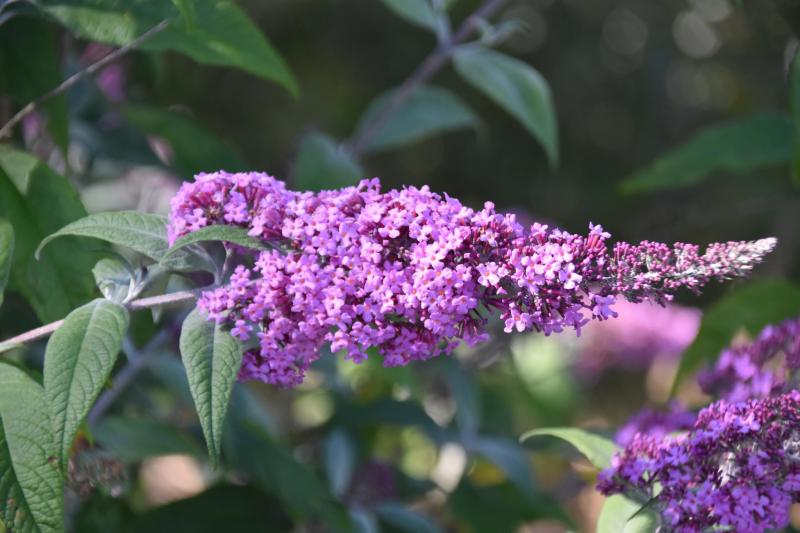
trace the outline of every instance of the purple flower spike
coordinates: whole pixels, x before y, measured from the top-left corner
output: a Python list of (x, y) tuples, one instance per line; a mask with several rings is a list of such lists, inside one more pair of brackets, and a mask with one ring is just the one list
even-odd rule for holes
[(690, 431), (683, 435), (668, 437), (640, 433), (634, 436), (625, 449), (614, 457), (611, 467), (600, 474), (598, 489), (606, 495), (624, 493), (646, 502), (661, 515), (661, 530), (682, 533), (699, 533), (709, 531), (734, 531), (744, 533), (756, 533), (785, 527), (789, 522), (789, 509), (792, 503), (800, 501), (800, 392), (795, 390), (782, 395), (733, 403), (721, 400), (700, 411)]
[(215, 173), (198, 175), (194, 183), (185, 183), (173, 200), (169, 226), (169, 241), (213, 223), (245, 227), (249, 234), (275, 245), (276, 249), (256, 254), (253, 268), (239, 267), (227, 286), (205, 292), (198, 303), (211, 319), (230, 326), (235, 336), (257, 338), (259, 347), (246, 352), (240, 376), (289, 387), (298, 384), (324, 344), (358, 362), (365, 359), (367, 349), (375, 346), (389, 367), (450, 352), (461, 340), (474, 344), (486, 339), (487, 314), (497, 311), (509, 332), (535, 330), (548, 334), (570, 328), (577, 331), (591, 319), (604, 320), (617, 315), (612, 307), (617, 296), (636, 302), (648, 299), (665, 303), (681, 286), (697, 290), (703, 283), (747, 274), (775, 245), (775, 239), (712, 245), (703, 256), (694, 245), (645, 243), (636, 246), (619, 243), (610, 254), (605, 241), (611, 236), (595, 224), (585, 237), (535, 224), (526, 232), (513, 215), (496, 213), (492, 203), (477, 211), (446, 195), (435, 194), (426, 187), (381, 192), (379, 179), (363, 180), (358, 186), (316, 193), (288, 191), (282, 182), (262, 173)]

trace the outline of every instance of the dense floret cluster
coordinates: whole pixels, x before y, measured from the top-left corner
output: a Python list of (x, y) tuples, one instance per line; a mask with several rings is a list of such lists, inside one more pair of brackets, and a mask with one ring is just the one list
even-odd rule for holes
[(721, 400), (702, 410), (688, 433), (667, 438), (640, 433), (613, 460), (612, 467), (602, 472), (598, 488), (607, 495), (621, 493), (636, 496), (643, 502), (648, 502), (663, 517), (662, 530), (683, 533), (699, 533), (707, 531), (735, 531), (741, 533), (753, 533), (786, 526), (789, 520), (789, 508), (792, 503), (800, 501), (800, 392), (792, 391), (783, 395), (732, 403)]
[(703, 255), (695, 245), (644, 242), (638, 245), (618, 243), (609, 251), (606, 242), (610, 235), (593, 224), (585, 237), (538, 224), (525, 231), (512, 214), (499, 214), (489, 202), (480, 211), (464, 206), (458, 200), (416, 187), (381, 192), (378, 179), (362, 181), (358, 186), (316, 193), (288, 191), (283, 183), (263, 173), (216, 173), (198, 175), (193, 183), (185, 183), (173, 201), (169, 227), (169, 241), (205, 226), (219, 224), (238, 225), (275, 248), (255, 254), (254, 262), (237, 265), (227, 286), (205, 292), (198, 303), (211, 319), (229, 325), (233, 334), (244, 340), (258, 340), (258, 346), (246, 352), (240, 377), (288, 386), (297, 385), (325, 342), (354, 361), (364, 360), (367, 348), (376, 347), (387, 365), (397, 365), (451, 351), (460, 340), (475, 344), (485, 338), (488, 314), (498, 311), (507, 331), (537, 330), (548, 334), (570, 328), (578, 330), (592, 318), (603, 320), (617, 315), (612, 307), (618, 295), (635, 302), (649, 299), (664, 303), (681, 286), (696, 290), (711, 280), (746, 274), (774, 245), (774, 239), (711, 245)]
[(740, 401), (751, 398), (768, 396), (792, 384), (786, 381), (800, 366), (800, 317), (787, 320), (779, 324), (766, 326), (753, 342), (725, 349), (720, 355), (714, 367), (701, 373), (698, 379), (702, 389), (709, 394), (732, 401)]
[(665, 437), (673, 433), (691, 429), (696, 419), (696, 414), (685, 407), (677, 401), (673, 401), (664, 409), (657, 409), (646, 407), (630, 418), (628, 422), (619, 429), (615, 436), (615, 442), (622, 446), (627, 446), (633, 441), (637, 434), (645, 434), (649, 437), (655, 439)]

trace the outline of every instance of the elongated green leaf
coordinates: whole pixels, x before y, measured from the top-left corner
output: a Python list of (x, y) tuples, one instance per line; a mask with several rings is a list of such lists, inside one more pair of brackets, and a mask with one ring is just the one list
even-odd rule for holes
[(0, 362), (0, 416), (3, 422), (0, 430), (0, 514), (6, 526), (20, 533), (54, 533), (63, 531), (63, 492), (62, 479), (58, 469), (57, 448), (53, 435), (43, 389), (21, 370)]
[(456, 407), (455, 419), (461, 435), (471, 438), (476, 434), (480, 427), (482, 417), (480, 391), (473, 374), (468, 373), (457, 360), (453, 359), (446, 362), (445, 378), (447, 385)]
[(737, 333), (743, 329), (751, 335), (757, 334), (763, 327), (800, 314), (800, 286), (789, 281), (778, 279), (765, 279), (743, 285), (733, 290), (710, 307), (704, 313), (698, 333), (693, 342), (683, 354), (673, 385), (673, 393), (683, 380), (704, 365), (713, 363), (718, 357), (722, 349), (729, 345)]
[(304, 138), (299, 149), (294, 169), (295, 179), (298, 188), (315, 191), (342, 187), (352, 185), (364, 176), (364, 172), (359, 164), (345, 148), (341, 146), (332, 138), (325, 134), (316, 132), (310, 134)]
[(8, 281), (13, 260), (14, 246), (14, 233), (13, 228), (7, 220), (0, 218), (0, 304), (2, 306), (4, 291)]
[[(174, 50), (190, 57), (200, 63), (239, 68), (265, 79), (279, 83), (293, 94), (297, 95), (297, 84), (284, 62), (262, 33), (234, 2), (226, 0), (193, 0), (194, 14), (194, 26), (190, 30), (186, 23), (174, 22), (165, 30), (142, 43), (141, 49), (156, 51)], [(40, 0), (40, 4), (46, 12), (74, 33), (85, 38), (117, 46), (125, 45), (163, 20), (174, 19), (180, 15), (173, 2), (144, 2), (133, 0)]]
[(121, 531), (128, 533), (218, 533), (222, 532), (271, 533), (294, 531), (293, 524), (278, 502), (253, 487), (232, 485), (217, 485), (198, 495), (176, 501), (149, 511), (130, 520)]
[[(431, 0), (382, 0), (384, 4), (388, 8), (398, 16), (413, 24), (435, 32), (438, 24), (437, 19), (437, 14), (432, 5)], [(448, 6), (454, 2), (451, 0), (447, 0), (443, 3)]]
[(691, 138), (684, 144), (670, 151), (625, 181), (620, 188), (624, 193), (636, 193), (683, 187), (693, 185), (718, 172), (742, 174), (764, 166), (786, 164), (791, 160), (794, 134), (794, 129), (790, 120), (784, 113), (764, 112), (742, 117), (726, 123), (706, 128)]
[[(416, 89), (405, 103), (391, 116), (390, 120), (372, 135), (365, 147), (365, 152), (377, 151), (395, 148), (414, 143), (441, 133), (462, 128), (475, 127), (479, 121), (477, 117), (461, 99), (446, 89), (430, 86), (423, 86)], [(375, 117), (380, 115), (390, 103), (398, 89), (394, 89), (380, 96), (369, 105), (360, 120), (359, 130), (363, 130)]]
[(249, 236), (247, 229), (233, 226), (221, 225), (213, 225), (204, 227), (196, 231), (189, 233), (178, 239), (168, 251), (164, 254), (163, 259), (169, 259), (177, 252), (190, 245), (200, 242), (215, 241), (228, 242), (251, 249), (264, 250), (271, 247), (256, 237)]
[(386, 502), (379, 504), (376, 508), (376, 512), (382, 521), (402, 531), (413, 533), (438, 533), (442, 531), (431, 519), (419, 513), (415, 512), (396, 502)]
[(599, 514), (596, 533), (653, 533), (657, 531), (658, 523), (657, 519), (650, 511), (642, 510), (642, 505), (621, 495), (615, 495), (606, 499)]
[(166, 218), (162, 216), (131, 211), (120, 211), (93, 214), (76, 221), (61, 228), (41, 241), (36, 252), (38, 256), (53, 239), (68, 235), (96, 238), (129, 248), (155, 260), (161, 259), (168, 249), (166, 226)]
[(45, 351), (44, 376), (44, 385), (55, 437), (59, 447), (58, 460), (66, 467), (71, 446), (79, 428), (110, 375), (122, 344), (122, 340), (129, 322), (128, 311), (119, 304), (103, 299), (97, 299), (69, 314), (63, 323), (50, 338)]
[[(39, 18), (24, 16), (14, 18), (5, 23), (0, 34), (0, 92), (10, 96), (19, 107), (23, 106), (53, 89), (63, 81), (57, 53), (56, 35), (52, 26)], [(46, 113), (47, 127), (56, 143), (66, 152), (68, 140), (68, 115), (65, 95), (59, 95), (44, 102), (42, 106)]]
[(792, 160), (792, 173), (795, 185), (800, 185), (800, 53), (795, 55), (790, 72), (790, 107), (794, 130)]
[(324, 464), (330, 488), (332, 493), (337, 496), (342, 496), (349, 487), (355, 466), (356, 454), (354, 442), (350, 436), (343, 430), (337, 429), (326, 439), (324, 450)]
[(187, 32), (195, 31), (196, 23), (196, 14), (194, 2), (193, 0), (172, 0), (176, 8), (180, 13), (184, 23), (185, 23)]
[(124, 461), (135, 462), (140, 461), (149, 457), (174, 454), (186, 454), (199, 456), (205, 452), (189, 435), (170, 424), (149, 418), (119, 417), (110, 417), (102, 419), (92, 430), (94, 440), (115, 456)]
[(116, 302), (123, 302), (128, 295), (134, 276), (131, 267), (122, 259), (118, 257), (109, 257), (101, 259), (93, 268), (92, 273), (98, 288), (106, 299)]
[(216, 465), (219, 459), (223, 427), (231, 395), (242, 360), (242, 348), (238, 340), (202, 315), (201, 310), (195, 309), (188, 315), (183, 324), (180, 339), (180, 351), (187, 374), (192, 395), (198, 414), (212, 462)]
[(36, 246), (45, 236), (63, 226), (87, 214), (70, 182), (30, 155), (6, 146), (0, 146), (0, 214), (12, 224), (15, 234), (15, 248), (9, 288), (19, 291), (29, 302), (41, 321), (50, 322), (64, 317), (70, 310), (83, 304), (91, 298), (95, 290), (90, 270), (96, 257), (89, 256), (90, 247), (73, 239), (66, 239), (44, 252), (38, 261), (33, 257)]
[(238, 151), (212, 132), (206, 129), (186, 114), (142, 104), (128, 104), (122, 110), (126, 119), (145, 133), (157, 135), (167, 140), (172, 148), (174, 159), (173, 166), (178, 173), (187, 177), (209, 169), (218, 169), (223, 168), (229, 171), (244, 170), (246, 165)]
[(526, 493), (533, 494), (534, 488), (529, 465), (524, 449), (517, 443), (505, 438), (483, 436), (476, 438), (473, 442), (467, 441), (467, 450), (480, 455), (484, 457), (503, 471), (506, 477)]
[(454, 58), (456, 70), (464, 79), (491, 99), (510, 114), (527, 129), (530, 134), (542, 145), (552, 167), (558, 166), (559, 157), (557, 117), (550, 90), (546, 81), (531, 65), (479, 45), (466, 45), (457, 49)]
[(240, 470), (253, 484), (268, 493), (273, 494), (282, 501), (287, 512), (296, 517), (321, 519), (332, 531), (347, 531), (349, 521), (342, 507), (327, 490), (322, 482), (308, 466), (297, 461), (288, 450), (276, 442), (264, 429), (246, 421), (237, 421), (234, 431), (229, 432), (231, 438), (226, 441), (226, 458), (234, 468)]
[(611, 464), (611, 459), (618, 448), (613, 442), (599, 435), (577, 428), (564, 427), (562, 428), (544, 428), (531, 431), (523, 435), (519, 440), (523, 442), (536, 437), (548, 436), (558, 438), (563, 440), (570, 444), (586, 457), (595, 467), (602, 469), (609, 467)]

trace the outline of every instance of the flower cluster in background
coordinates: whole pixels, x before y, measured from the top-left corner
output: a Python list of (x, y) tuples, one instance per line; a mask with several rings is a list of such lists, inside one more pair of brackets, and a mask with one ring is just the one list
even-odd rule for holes
[(575, 367), (577, 375), (585, 379), (591, 379), (610, 367), (617, 367), (629, 370), (646, 370), (655, 359), (676, 360), (692, 341), (698, 332), (702, 313), (699, 309), (681, 306), (670, 303), (665, 306), (645, 303), (641, 305), (621, 300), (614, 308), (619, 315), (617, 319), (588, 324), (583, 334)]
[(653, 439), (657, 439), (665, 437), (672, 433), (691, 429), (697, 416), (677, 401), (673, 401), (664, 409), (645, 408), (641, 410), (619, 429), (615, 436), (616, 443), (622, 446), (626, 446), (633, 442), (637, 434), (644, 434)]
[(710, 529), (751, 532), (783, 527), (789, 523), (789, 506), (800, 499), (800, 392), (792, 391), (783, 395), (734, 403), (721, 400), (701, 410), (689, 433), (671, 437), (643, 434), (636, 434), (625, 449), (613, 459), (612, 467), (601, 473), (598, 488), (607, 495), (621, 493), (638, 496), (643, 503), (648, 501), (660, 512), (668, 531), (699, 533)]
[(670, 531), (699, 532), (714, 528), (726, 530), (756, 532), (785, 526), (788, 522), (790, 504), (800, 501), (800, 395), (789, 378), (800, 363), (800, 317), (765, 327), (752, 342), (733, 346), (722, 351), (716, 365), (700, 374), (699, 381), (704, 391), (721, 399), (694, 415), (675, 402), (662, 412), (645, 409), (631, 419), (618, 433), (616, 439), (625, 449), (615, 456), (611, 468), (601, 474), (598, 488), (605, 494), (624, 493), (643, 502), (649, 501), (658, 510)]
[(706, 393), (732, 401), (740, 401), (750, 398), (768, 396), (783, 388), (786, 384), (786, 377), (800, 366), (800, 317), (787, 320), (779, 324), (766, 326), (753, 342), (727, 349), (722, 352), (714, 367), (703, 372), (698, 378), (700, 385)]
[(485, 340), (488, 314), (497, 310), (508, 332), (534, 330), (549, 334), (569, 328), (579, 331), (592, 318), (602, 320), (618, 315), (612, 308), (618, 295), (636, 303), (648, 299), (663, 304), (681, 286), (696, 290), (705, 283), (745, 274), (774, 247), (775, 239), (710, 245), (702, 255), (697, 245), (644, 242), (640, 244), (617, 243), (610, 251), (605, 241), (611, 236), (594, 224), (585, 236), (535, 224), (526, 232), (513, 215), (496, 213), (491, 203), (476, 211), (448, 196), (435, 194), (426, 187), (381, 192), (378, 179), (362, 181), (358, 186), (316, 193), (288, 191), (283, 183), (263, 173), (216, 173), (198, 175), (193, 183), (185, 183), (172, 202), (169, 230), (170, 241), (208, 225), (227, 224), (242, 227), (276, 248), (256, 254), (254, 266), (238, 265), (227, 286), (205, 292), (198, 303), (212, 320), (229, 325), (233, 334), (243, 340), (258, 338), (258, 347), (246, 351), (240, 377), (287, 386), (297, 385), (325, 342), (358, 363), (366, 358), (366, 349), (376, 346), (386, 365), (395, 366), (449, 352), (462, 340), (472, 344)]

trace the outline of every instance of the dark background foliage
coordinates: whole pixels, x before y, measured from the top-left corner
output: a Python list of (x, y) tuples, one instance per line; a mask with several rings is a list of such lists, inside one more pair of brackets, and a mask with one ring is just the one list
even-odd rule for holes
[[(211, 469), (177, 352), (179, 310), (156, 320), (147, 313), (134, 313), (108, 403), (80, 432), (66, 500), (69, 529), (83, 531), (514, 531), (592, 530), (603, 499), (591, 487), (596, 471), (549, 441), (518, 445), (518, 436), (533, 427), (581, 425), (609, 432), (644, 403), (665, 404), (678, 362), (611, 367), (589, 380), (575, 372), (585, 344), (536, 336), (498, 336), (484, 348), (399, 369), (383, 369), (375, 358), (359, 367), (324, 357), (307, 384), (290, 392), (256, 384), (236, 388), (223, 442), (223, 465)], [(428, 81), (455, 94), (480, 118), (477, 124), (360, 157), (363, 177), (379, 176), (386, 187), (427, 184), (474, 207), (491, 200), (500, 208), (577, 232), (600, 222), (616, 239), (706, 242), (777, 236), (781, 244), (756, 275), (770, 281), (710, 287), (703, 295), (681, 294), (678, 302), (709, 310), (682, 375), (688, 375), (733, 338), (800, 311), (797, 294), (800, 205), (793, 139), (800, 95), (792, 83), (797, 42), (790, 28), (796, 23), (781, 2), (712, 0), (638, 1), (508, 0), (491, 22), (516, 30), (494, 48), (535, 68), (550, 85), (558, 124), (559, 164), (551, 166), (540, 143), (501, 107), (465, 82), (449, 64)], [(108, 74), (125, 93), (117, 99), (103, 91), (103, 78), (85, 79), (47, 107), (47, 131), (34, 120), (15, 130), (9, 144), (33, 154), (69, 179), (89, 212), (124, 208), (164, 213), (178, 184), (200, 170), (264, 170), (296, 187), (337, 187), (348, 181), (316, 152), (301, 158), (308, 137), (321, 132), (348, 146), (370, 101), (404, 81), (438, 45), (434, 33), (403, 20), (376, 0), (249, 0), (238, 3), (270, 41), (297, 80), (298, 94), (243, 69), (210, 65), (177, 52), (144, 48), (125, 55)], [(62, 21), (30, 15), (26, 2), (3, 2), (0, 14), (0, 114), (5, 122), (19, 107), (108, 52)], [(0, 337), (6, 338), (37, 326), (43, 317), (13, 275), (0, 312)], [(95, 263), (98, 247), (74, 242), (50, 253), (61, 271)], [(41, 342), (7, 357), (39, 379), (44, 346)], [(37, 241), (75, 217), (55, 223), (62, 201), (34, 204), (56, 227), (37, 229)], [(455, 28), (483, 3), (476, 0), (456, 0), (448, 12)], [(138, 357), (148, 358), (129, 385), (117, 389), (119, 376)], [(684, 383), (679, 394), (687, 403), (703, 403), (696, 389)], [(66, 109), (69, 117), (68, 143), (53, 117)], [(0, 215), (10, 217), (11, 193), (1, 190)], [(687, 151), (661, 158), (688, 142)]]

